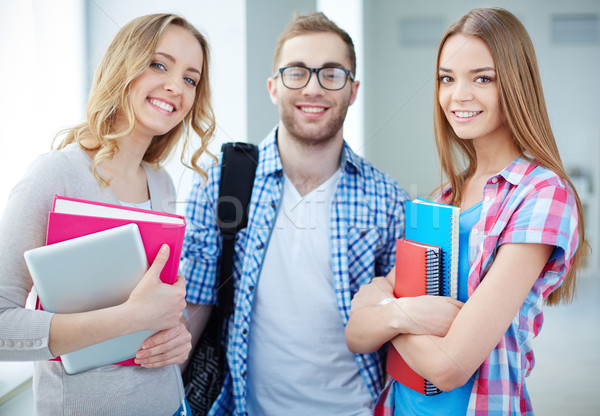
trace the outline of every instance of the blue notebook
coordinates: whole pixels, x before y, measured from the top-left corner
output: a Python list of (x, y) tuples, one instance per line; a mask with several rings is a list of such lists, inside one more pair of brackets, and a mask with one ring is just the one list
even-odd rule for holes
[(458, 273), (459, 225), (460, 208), (453, 206), (434, 202), (420, 198), (406, 202), (405, 238), (411, 240), (440, 247), (442, 251), (442, 264), (445, 285), (444, 296), (450, 296), (456, 299), (458, 294)]

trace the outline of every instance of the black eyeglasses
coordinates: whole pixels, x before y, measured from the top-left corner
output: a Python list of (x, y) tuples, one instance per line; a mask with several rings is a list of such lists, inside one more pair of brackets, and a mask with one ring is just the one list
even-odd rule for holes
[(316, 73), (319, 84), (323, 89), (334, 91), (342, 89), (346, 84), (348, 77), (354, 81), (354, 76), (350, 70), (338, 67), (310, 68), (302, 66), (288, 66), (279, 69), (272, 77), (275, 78), (281, 74), (282, 81), (285, 87), (289, 89), (300, 89), (305, 87), (309, 83), (312, 73)]

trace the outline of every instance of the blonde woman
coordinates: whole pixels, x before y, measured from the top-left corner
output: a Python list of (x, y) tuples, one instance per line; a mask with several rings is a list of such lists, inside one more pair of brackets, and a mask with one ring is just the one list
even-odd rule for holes
[[(534, 365), (532, 340), (539, 333), (543, 320), (542, 305), (571, 301), (584, 247), (583, 217), (581, 203), (563, 167), (549, 122), (533, 47), (527, 32), (517, 18), (505, 9), (473, 9), (451, 25), (443, 37), (438, 50), (436, 73), (434, 121), (436, 142), (443, 172), (448, 181), (437, 200), (460, 207), (459, 298), (463, 303), (446, 335), (389, 334), (389, 322), (365, 318), (374, 315), (392, 317), (403, 313), (404, 298), (378, 308), (376, 304), (393, 293), (394, 274), (363, 287), (354, 300), (346, 334), (348, 344), (356, 353), (374, 350), (389, 340), (412, 368), (444, 392), (438, 395), (424, 396), (391, 379), (381, 398), (375, 414), (414, 415), (531, 415), (534, 411), (524, 382)], [(371, 336), (356, 337), (362, 330)], [(356, 327), (362, 321), (372, 326)]]
[[(214, 119), (211, 107), (208, 71), (209, 51), (206, 39), (183, 18), (169, 14), (156, 14), (137, 18), (125, 25), (117, 34), (108, 48), (95, 74), (88, 105), (86, 121), (68, 131), (58, 148), (38, 158), (13, 190), (0, 223), (0, 262), (3, 266), (0, 283), (0, 360), (35, 361), (33, 389), (36, 415), (74, 414), (81, 415), (172, 415), (184, 410), (184, 396), (178, 364), (183, 363), (191, 349), (190, 334), (182, 323), (182, 311), (185, 306), (185, 280), (180, 276), (174, 285), (163, 285), (157, 276), (168, 257), (168, 246), (159, 254), (147, 273), (126, 302), (119, 306), (84, 313), (58, 314), (25, 308), (26, 299), (33, 286), (23, 258), (24, 251), (45, 244), (47, 218), (55, 194), (71, 197), (169, 212), (174, 210), (175, 190), (170, 177), (160, 166), (184, 136), (182, 161), (203, 175), (197, 163), (213, 133)], [(141, 366), (111, 365), (73, 375), (66, 374), (60, 362), (48, 359), (118, 336), (141, 330), (161, 331), (146, 341), (135, 359)], [(189, 148), (188, 135), (193, 129), (202, 142), (189, 160), (184, 150)]]

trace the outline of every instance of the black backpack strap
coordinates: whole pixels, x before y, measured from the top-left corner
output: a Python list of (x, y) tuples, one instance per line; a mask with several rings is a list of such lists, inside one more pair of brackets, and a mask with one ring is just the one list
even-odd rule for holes
[(223, 238), (220, 268), (217, 291), (217, 306), (212, 312), (206, 327), (190, 357), (190, 361), (183, 375), (186, 396), (195, 415), (206, 415), (221, 391), (225, 375), (228, 369), (222, 338), (225, 334), (224, 328), (232, 311), (234, 285), (232, 276), (235, 240), (237, 231), (247, 226), (248, 216), (248, 208), (251, 196), (258, 159), (258, 150), (255, 145), (243, 143), (225, 143), (222, 147), (223, 154), (216, 219)]
[(226, 333), (223, 329), (230, 316), (233, 304), (233, 257), (235, 246), (235, 233), (248, 225), (248, 209), (258, 161), (258, 149), (254, 144), (240, 143), (225, 143), (222, 148), (223, 154), (216, 219), (223, 238), (220, 273), (218, 277), (217, 298), (217, 307), (212, 312), (205, 329), (190, 357), (190, 361), (183, 375), (186, 396), (195, 415), (206, 415), (222, 390), (223, 382), (228, 367), (222, 338)]
[(236, 232), (247, 226), (249, 207), (258, 159), (258, 149), (256, 145), (238, 142), (231, 142), (222, 144), (222, 161), (220, 185), (216, 219), (223, 238), (219, 279), (217, 312), (218, 322), (222, 324), (230, 315), (233, 303), (233, 265), (235, 238)]

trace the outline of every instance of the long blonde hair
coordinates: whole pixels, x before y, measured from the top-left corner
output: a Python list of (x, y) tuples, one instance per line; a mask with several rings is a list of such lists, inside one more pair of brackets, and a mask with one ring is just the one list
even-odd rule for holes
[[(496, 69), (500, 103), (504, 119), (517, 151), (523, 158), (532, 159), (538, 164), (553, 171), (568, 183), (573, 191), (577, 206), (579, 233), (579, 246), (573, 256), (572, 265), (560, 287), (550, 294), (545, 303), (550, 305), (570, 302), (574, 296), (576, 283), (576, 275), (581, 263), (584, 250), (588, 247), (584, 237), (584, 222), (582, 205), (577, 193), (563, 166), (551, 127), (546, 107), (534, 48), (526, 29), (516, 17), (506, 10), (499, 8), (475, 8), (451, 25), (443, 36), (438, 49), (436, 69), (436, 79), (442, 49), (447, 39), (456, 34), (475, 36), (483, 40), (490, 49)], [(452, 190), (452, 199), (448, 202), (455, 205), (460, 203), (467, 180), (473, 176), (477, 166), (475, 150), (472, 141), (458, 139), (439, 104), (439, 81), (435, 84), (434, 107), (434, 129), (437, 148), (443, 173), (446, 177)]]
[[(56, 148), (60, 149), (71, 143), (75, 142), (87, 150), (97, 150), (92, 166), (94, 175), (101, 184), (108, 186), (107, 182), (99, 173), (97, 168), (100, 162), (113, 157), (117, 149), (116, 139), (125, 136), (135, 129), (135, 115), (129, 95), (129, 86), (150, 64), (160, 38), (171, 24), (186, 28), (198, 41), (202, 50), (203, 57), (201, 78), (196, 89), (194, 102), (190, 111), (178, 125), (170, 131), (162, 135), (154, 137), (143, 158), (146, 163), (157, 166), (167, 158), (182, 136), (184, 137), (183, 149), (180, 158), (184, 165), (194, 170), (206, 178), (206, 173), (198, 166), (198, 159), (207, 149), (208, 144), (214, 133), (215, 123), (211, 102), (209, 71), (209, 46), (204, 36), (183, 18), (172, 14), (154, 14), (139, 17), (131, 21), (118, 31), (105, 53), (94, 75), (87, 108), (87, 117), (85, 122), (60, 132), (57, 136), (66, 136)], [(191, 146), (190, 135), (190, 126), (200, 138), (201, 143), (191, 156), (188, 164), (187, 155)], [(115, 120), (122, 115), (127, 119), (128, 128), (123, 131), (115, 132)], [(91, 148), (84, 145), (82, 141), (91, 139), (95, 145)]]

